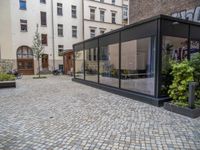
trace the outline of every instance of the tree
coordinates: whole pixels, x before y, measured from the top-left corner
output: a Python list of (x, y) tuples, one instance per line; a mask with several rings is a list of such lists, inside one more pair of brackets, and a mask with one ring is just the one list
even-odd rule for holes
[(43, 47), (40, 35), (38, 31), (38, 24), (37, 27), (33, 40), (33, 44), (32, 48), (34, 57), (37, 59), (38, 65), (38, 73), (40, 79), (40, 58), (42, 57), (44, 49), (44, 47)]

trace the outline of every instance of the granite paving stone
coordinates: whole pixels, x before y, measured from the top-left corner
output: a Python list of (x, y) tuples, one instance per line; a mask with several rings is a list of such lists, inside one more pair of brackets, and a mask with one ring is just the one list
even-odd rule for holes
[(22, 80), (17, 80), (17, 87), (9, 89), (0, 89), (0, 150), (88, 150), (142, 150), (140, 149), (148, 150), (177, 149), (196, 150), (200, 150), (200, 118), (193, 119), (166, 111), (161, 107), (155, 107), (150, 105), (117, 95), (77, 83), (71, 81), (72, 78), (67, 76), (50, 76), (46, 79), (32, 79), (32, 76), (24, 76)]

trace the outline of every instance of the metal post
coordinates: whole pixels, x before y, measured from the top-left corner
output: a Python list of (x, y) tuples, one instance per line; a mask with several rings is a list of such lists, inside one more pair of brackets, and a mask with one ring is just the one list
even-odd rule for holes
[(189, 98), (188, 103), (189, 101), (189, 106), (190, 108), (194, 108), (195, 96), (195, 89), (198, 84), (197, 82), (190, 82), (189, 85)]

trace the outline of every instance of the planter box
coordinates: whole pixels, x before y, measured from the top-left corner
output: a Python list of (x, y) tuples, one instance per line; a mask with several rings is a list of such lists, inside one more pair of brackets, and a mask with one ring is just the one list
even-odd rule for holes
[(0, 81), (0, 89), (3, 88), (16, 88), (16, 82), (14, 81)]
[(165, 102), (164, 105), (164, 109), (165, 109), (172, 112), (186, 116), (187, 116), (191, 118), (196, 118), (200, 116), (200, 108), (191, 109), (186, 107), (180, 107), (168, 102)]

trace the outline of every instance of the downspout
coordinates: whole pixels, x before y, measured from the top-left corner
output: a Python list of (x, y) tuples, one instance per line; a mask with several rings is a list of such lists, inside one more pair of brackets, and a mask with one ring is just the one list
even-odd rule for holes
[(51, 0), (51, 6), (52, 12), (51, 10), (52, 14), (51, 12), (52, 20), (52, 49), (53, 51), (52, 50), (53, 54), (53, 70), (55, 70), (55, 42), (54, 31), (55, 33), (54, 28), (54, 13), (53, 0)]
[(85, 36), (84, 29), (85, 25), (84, 18), (84, 8), (85, 10), (84, 5), (84, 0), (82, 0), (82, 24), (83, 22), (82, 29), (82, 39), (85, 40)]

